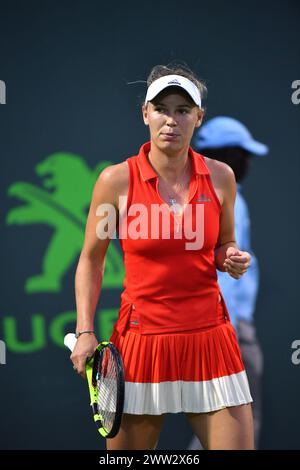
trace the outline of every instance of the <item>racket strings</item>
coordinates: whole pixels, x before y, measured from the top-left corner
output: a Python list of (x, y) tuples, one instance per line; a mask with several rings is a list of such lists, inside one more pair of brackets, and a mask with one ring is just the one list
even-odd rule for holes
[(101, 359), (99, 362), (97, 378), (97, 396), (98, 410), (101, 417), (102, 426), (109, 432), (112, 428), (114, 423), (117, 410), (118, 386), (118, 371), (116, 362), (109, 348), (104, 348)]

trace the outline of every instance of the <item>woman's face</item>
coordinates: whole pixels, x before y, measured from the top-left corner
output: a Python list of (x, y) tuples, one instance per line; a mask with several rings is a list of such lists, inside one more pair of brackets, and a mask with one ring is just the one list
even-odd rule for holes
[(177, 91), (167, 89), (162, 92), (153, 100), (142, 107), (144, 123), (149, 126), (151, 141), (155, 143), (157, 147), (163, 150), (179, 151), (189, 147), (195, 127), (200, 127), (203, 115), (203, 111), (197, 106), (193, 102), (186, 94), (185, 92)]

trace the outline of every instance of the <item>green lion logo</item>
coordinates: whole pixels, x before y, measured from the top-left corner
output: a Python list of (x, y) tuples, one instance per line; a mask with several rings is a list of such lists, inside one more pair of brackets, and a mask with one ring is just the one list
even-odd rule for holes
[[(63, 276), (79, 255), (83, 245), (85, 225), (93, 187), (100, 172), (112, 162), (103, 161), (93, 170), (89, 168), (83, 158), (71, 153), (57, 152), (49, 156), (35, 167), (36, 174), (42, 178), (42, 188), (26, 182), (16, 182), (9, 186), (8, 195), (22, 200), (26, 204), (14, 208), (9, 211), (6, 221), (8, 225), (19, 224), (45, 224), (53, 229), (53, 234), (44, 255), (42, 263), (42, 273), (26, 278), (25, 287), (26, 293), (49, 292), (60, 292)], [(118, 288), (122, 286), (124, 275), (123, 259), (115, 245), (111, 241), (106, 258), (105, 275), (103, 281), (103, 288)]]

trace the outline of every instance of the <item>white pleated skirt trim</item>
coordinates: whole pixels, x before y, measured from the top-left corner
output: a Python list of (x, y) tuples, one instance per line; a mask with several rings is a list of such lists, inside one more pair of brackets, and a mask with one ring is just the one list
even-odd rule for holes
[(209, 412), (228, 407), (241, 405), (253, 402), (250, 392), (247, 375), (245, 371), (242, 372), (205, 381), (191, 382), (193, 381), (170, 381), (155, 383), (145, 383), (125, 382), (125, 390), (124, 413), (133, 414), (143, 414), (158, 415), (166, 413), (171, 413), (188, 412), (192, 413)]

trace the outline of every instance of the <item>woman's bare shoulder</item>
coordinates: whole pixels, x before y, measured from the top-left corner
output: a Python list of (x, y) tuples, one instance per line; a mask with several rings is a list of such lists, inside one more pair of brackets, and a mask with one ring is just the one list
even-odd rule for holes
[(98, 178), (99, 184), (106, 185), (115, 190), (118, 194), (123, 192), (124, 187), (128, 186), (129, 170), (128, 165), (126, 161), (124, 161), (119, 163), (107, 166), (100, 174)]
[(217, 181), (221, 184), (226, 184), (231, 183), (231, 184), (235, 183), (235, 176), (233, 171), (231, 167), (225, 163), (217, 160), (211, 159), (213, 158), (204, 157), (205, 161), (206, 164), (210, 172), (213, 179)]
[(102, 182), (113, 183), (120, 183), (128, 178), (129, 169), (128, 171), (128, 165), (126, 161), (123, 161), (123, 162), (115, 164), (110, 165), (103, 169), (98, 178), (101, 178)]
[(129, 172), (128, 165), (126, 161), (108, 166), (102, 170), (98, 177), (94, 187), (93, 194), (93, 198), (98, 204), (102, 201), (108, 202), (118, 207), (119, 197), (127, 194), (128, 183), (129, 177)]
[(233, 171), (231, 167), (223, 162), (206, 157), (205, 157), (205, 162), (209, 170), (212, 183), (218, 197), (221, 205), (223, 206), (225, 200), (228, 200), (228, 198), (235, 198), (236, 187), (235, 176)]

